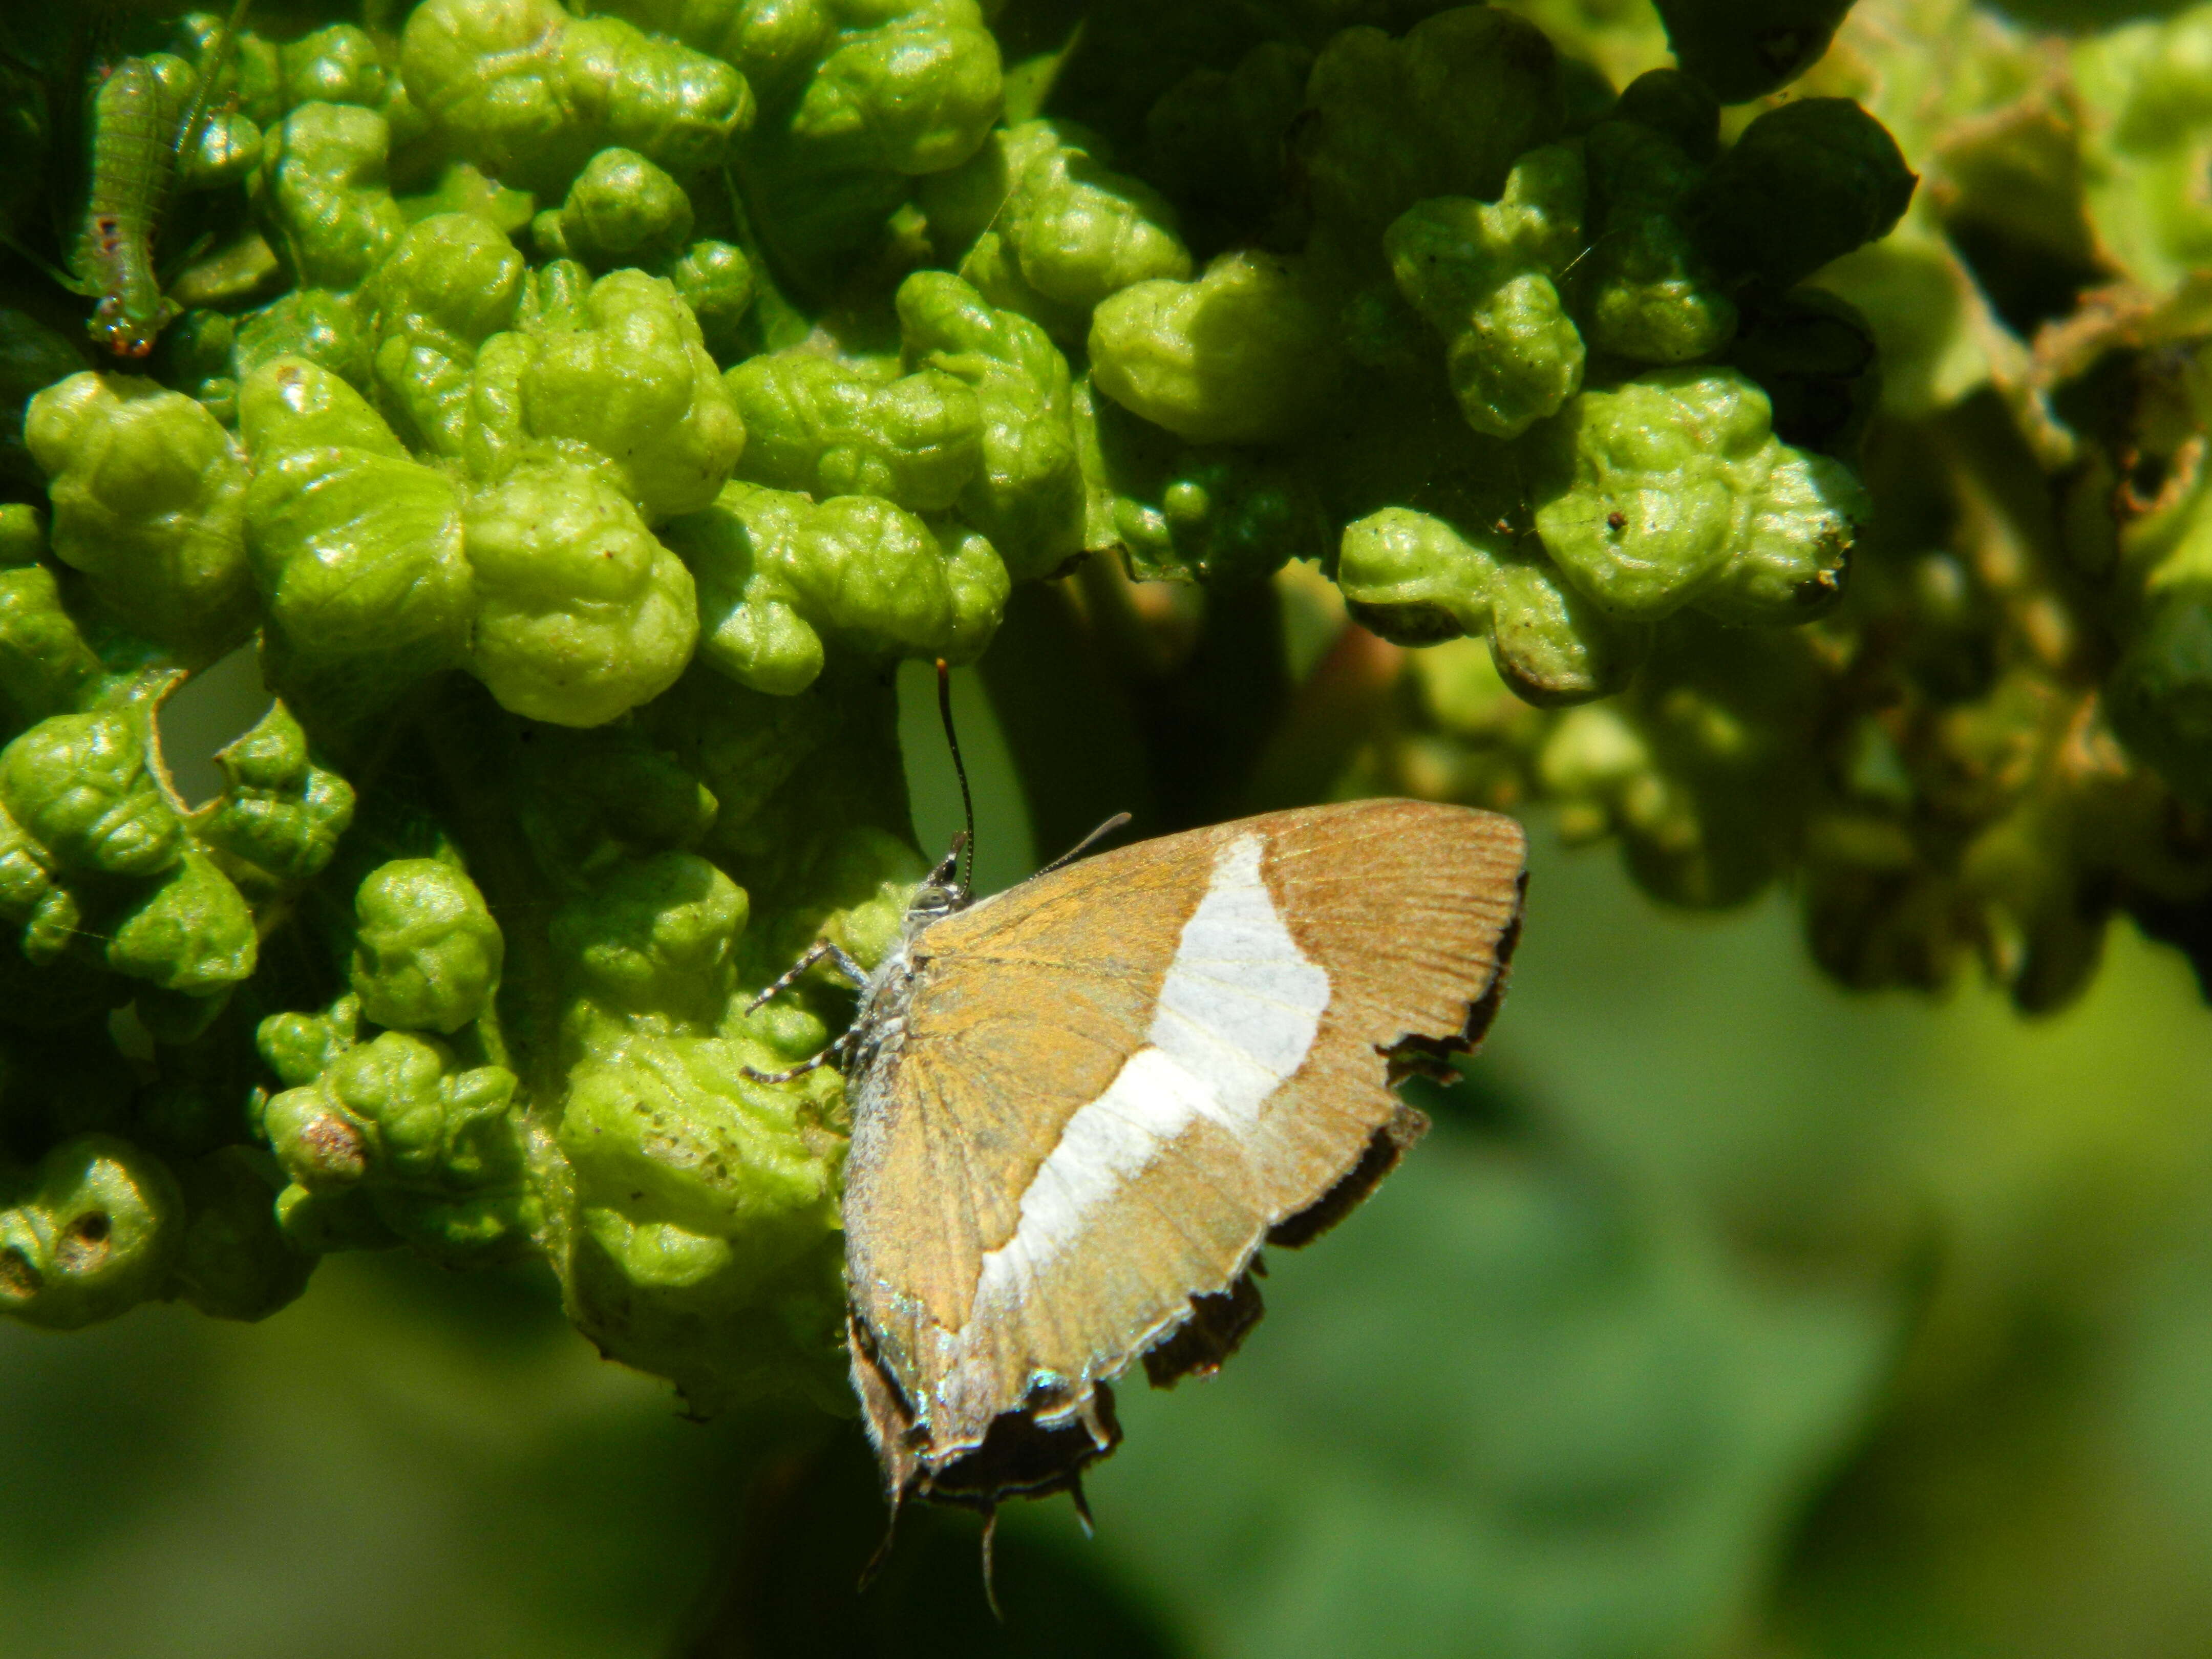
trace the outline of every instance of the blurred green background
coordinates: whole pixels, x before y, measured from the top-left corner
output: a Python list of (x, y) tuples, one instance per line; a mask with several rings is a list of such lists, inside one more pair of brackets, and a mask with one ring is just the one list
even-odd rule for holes
[[(2024, 1024), (1996, 995), (1847, 997), (1815, 975), (1784, 899), (1717, 921), (1664, 915), (1627, 884), (1612, 853), (1561, 854), (1538, 822), (1528, 931), (1505, 1013), (1465, 1088), (1430, 1098), (1436, 1133), (1323, 1248), (1271, 1259), (1270, 1315), (1221, 1377), (1159, 1395), (1124, 1391), (1127, 1443), (1092, 1481), (1099, 1536), (1084, 1540), (1064, 1503), (1015, 1506), (1000, 1528), (1001, 1628), (981, 1601), (972, 1516), (911, 1516), (884, 1576), (865, 1598), (851, 1589), (882, 1528), (872, 1469), (856, 1425), (810, 1415), (684, 1422), (665, 1386), (599, 1360), (535, 1274), (452, 1276), (399, 1255), (333, 1257), (301, 1304), (255, 1328), (157, 1306), (68, 1338), (0, 1325), (0, 1652), (258, 1659), (800, 1654), (1636, 1656), (2179, 1656), (2212, 1652), (2212, 1030), (2183, 959), (2120, 931), (2091, 994), (2057, 1019)], [(957, 697), (977, 782), (986, 885), (1013, 878), (1036, 855), (997, 730), (972, 676)], [(957, 820), (924, 676), (905, 683), (919, 830), (933, 846)]]

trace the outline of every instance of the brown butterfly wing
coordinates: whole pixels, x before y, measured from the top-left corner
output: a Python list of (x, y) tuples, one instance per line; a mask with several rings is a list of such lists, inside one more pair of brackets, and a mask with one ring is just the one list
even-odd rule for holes
[(1419, 1128), (1388, 1086), (1395, 1067), (1471, 1045), (1495, 1004), (1519, 908), (1524, 838), (1511, 820), (1461, 808), (1384, 800), (1273, 814), (1125, 848), (1036, 879), (927, 929), (915, 943), (916, 977), (896, 1052), (860, 1085), (845, 1206), (856, 1372), (893, 1486), (988, 1504), (1005, 1490), (1051, 1490), (1114, 1443), (1110, 1400), (1099, 1384), (1144, 1354), (1158, 1382), (1218, 1361), (1259, 1311), (1245, 1272), (1263, 1240), (1302, 1243), (1358, 1200)]

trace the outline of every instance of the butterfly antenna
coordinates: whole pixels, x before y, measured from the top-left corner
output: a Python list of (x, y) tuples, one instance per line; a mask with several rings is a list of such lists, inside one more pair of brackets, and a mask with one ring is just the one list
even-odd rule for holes
[(972, 872), (975, 837), (975, 819), (970, 787), (955, 728), (952, 709), (949, 665), (943, 658), (936, 660), (939, 709), (960, 789), (965, 828), (960, 886), (963, 893), (972, 891)]
[(1124, 811), (1115, 815), (1088, 833), (1076, 846), (1036, 872), (1039, 876), (1054, 872), (1074, 862), (1085, 855), (1097, 842), (1131, 822), (1132, 815)]
[(987, 1602), (994, 1619), (1002, 1626), (1006, 1622), (996, 1595), (994, 1580), (994, 1545), (998, 1513), (994, 1505), (986, 1509), (981, 1541), (983, 1583)]

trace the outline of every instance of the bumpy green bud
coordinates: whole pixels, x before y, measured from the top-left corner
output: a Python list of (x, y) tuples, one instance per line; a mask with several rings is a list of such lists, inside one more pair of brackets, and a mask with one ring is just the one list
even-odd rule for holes
[(477, 477), (491, 480), (536, 453), (606, 466), (650, 522), (711, 504), (745, 446), (744, 427), (691, 315), (666, 281), (626, 269), (599, 277), (580, 299), (578, 326), (563, 326), (552, 316), (533, 328), (526, 309), (522, 331), (494, 337), (479, 353), (466, 457)]
[(520, 1132), (511, 1108), (517, 1079), (497, 1066), (459, 1070), (442, 1046), (405, 1032), (389, 1031), (338, 1054), (315, 1084), (280, 1093), (266, 1103), (264, 1121), (270, 1145), (301, 1195), (340, 1201), (335, 1214), (317, 1205), (297, 1215), (300, 1200), (289, 1191), (278, 1201), (277, 1214), (288, 1234), (307, 1246), (340, 1247), (378, 1242), (366, 1217), (344, 1215), (344, 1200), (356, 1193), (385, 1229), (434, 1258), (456, 1266), (508, 1258), (526, 1245), (538, 1212), (524, 1182)]
[(653, 267), (674, 255), (690, 238), (692, 224), (692, 204), (672, 175), (635, 151), (611, 147), (595, 155), (571, 185), (562, 206), (539, 215), (532, 234), (542, 254), (574, 258), (597, 270), (623, 266)]
[(190, 849), (164, 873), (161, 881), (118, 921), (105, 949), (107, 964), (117, 972), (181, 995), (205, 999), (252, 975), (258, 959), (258, 941), (252, 913), (240, 892), (203, 853)]
[(278, 357), (293, 355), (312, 362), (360, 388), (368, 387), (370, 368), (370, 343), (360, 314), (349, 296), (322, 289), (299, 288), (238, 321), (234, 351), (235, 374), (241, 380)]
[(708, 350), (719, 362), (743, 355), (743, 325), (756, 297), (757, 283), (750, 261), (741, 248), (724, 241), (709, 240), (696, 242), (664, 271), (678, 295), (696, 318)]
[(932, 368), (901, 377), (896, 362), (848, 361), (795, 350), (750, 359), (729, 371), (725, 381), (746, 427), (747, 446), (739, 471), (754, 482), (821, 496), (863, 494), (881, 496), (913, 512), (938, 512), (950, 507), (981, 467), (981, 408), (969, 385)]
[(0, 688), (21, 724), (83, 705), (101, 680), (106, 670), (64, 605), (53, 571), (40, 564), (26, 564), (0, 570)]
[(1000, 51), (975, 0), (926, 0), (906, 5), (890, 3), (840, 6), (832, 14), (841, 25), (790, 115), (788, 130), (811, 168), (878, 169), (908, 176), (939, 173), (972, 156), (1000, 112), (1001, 97)]
[(75, 374), (32, 398), (26, 425), (26, 442), (48, 477), (54, 514), (51, 544), (57, 557), (87, 574), (103, 604), (146, 636), (198, 655), (214, 655), (238, 641), (252, 625), (252, 582), (241, 537), (246, 469), (229, 435), (199, 402), (140, 378), (83, 374)]
[(184, 1209), (173, 1177), (161, 1161), (112, 1136), (94, 1133), (66, 1141), (46, 1154), (33, 1173), (0, 1182), (0, 1311), (48, 1329), (74, 1329), (115, 1316), (161, 1293), (179, 1245)]
[(340, 998), (321, 1013), (284, 1012), (262, 1019), (256, 1030), (255, 1043), (261, 1058), (288, 1088), (299, 1088), (311, 1083), (328, 1069), (338, 1054), (353, 1047), (357, 1041), (361, 1011), (358, 999), (350, 995)]
[(469, 417), (471, 375), (478, 347), (490, 336), (514, 325), (527, 273), (522, 260), (493, 222), (471, 214), (449, 212), (423, 218), (408, 228), (364, 291), (374, 316), (374, 376), (380, 399), (401, 433), (416, 447), (450, 459), (462, 454)]
[(600, 726), (665, 690), (680, 674), (697, 639), (699, 619), (690, 572), (653, 537), (628, 499), (596, 470), (557, 462), (522, 466), (469, 499), (464, 514), (464, 543), (480, 605), (470, 637), (467, 665), (506, 708), (532, 718), (566, 726)]
[(572, 19), (552, 0), (508, 0), (495, 6), (478, 0), (428, 0), (410, 14), (403, 37), (402, 69), (408, 95), (444, 139), (485, 171), (535, 189), (558, 188), (596, 151), (612, 144), (635, 149), (674, 172), (686, 173), (721, 161), (732, 137), (750, 125), (755, 113), (750, 88), (737, 70), (671, 41), (650, 38), (616, 17)]
[(268, 136), (261, 170), (263, 215), (274, 247), (300, 286), (349, 290), (358, 285), (385, 256), (404, 227), (404, 218), (386, 182), (392, 131), (384, 115), (356, 106), (310, 102), (294, 110)]
[(953, 525), (942, 532), (886, 501), (872, 496), (837, 496), (817, 504), (804, 495), (732, 483), (710, 510), (673, 522), (667, 528), (668, 542), (690, 562), (700, 580), (701, 657), (744, 685), (786, 696), (811, 685), (823, 667), (825, 633), (862, 652), (973, 659), (995, 629), (1010, 586), (1003, 565), (986, 538)]
[(216, 754), (226, 782), (223, 792), (193, 817), (195, 836), (216, 852), (234, 879), (251, 879), (258, 885), (283, 887), (310, 881), (327, 865), (354, 814), (355, 793), (344, 778), (313, 763), (305, 732), (280, 702), (252, 730)]
[(1135, 414), (1195, 443), (1263, 443), (1291, 437), (1317, 414), (1334, 388), (1341, 368), (1337, 319), (1293, 262), (1273, 256), (1238, 252), (1218, 258), (1195, 282), (1149, 281), (1122, 289), (1097, 307), (1089, 339), (1092, 385)]
[(0, 805), (63, 870), (137, 878), (158, 874), (182, 857), (185, 842), (181, 822), (147, 769), (142, 714), (131, 711), (51, 716), (17, 737), (0, 752)]
[(1816, 98), (1791, 100), (1765, 112), (1749, 126), (1700, 185), (1689, 208), (1698, 236), (1711, 256), (1725, 269), (1758, 275), (1776, 288), (1790, 287), (1837, 258), (1888, 234), (1902, 217), (1917, 183), (1887, 130), (1851, 100)]
[(1447, 375), (1470, 427), (1487, 435), (1512, 438), (1559, 409), (1581, 386), (1585, 349), (1553, 281), (1581, 249), (1583, 179), (1580, 156), (1562, 146), (1533, 151), (1515, 165), (1502, 200), (1492, 204), (1461, 197), (1421, 202), (1391, 223), (1382, 242), (1399, 292), (1445, 338)]
[(381, 108), (390, 94), (392, 77), (371, 35), (356, 25), (337, 22), (277, 47), (278, 76), (283, 100), (289, 106), (316, 102)]
[(963, 519), (988, 536), (1016, 580), (1049, 574), (1079, 553), (1083, 547), (1085, 496), (1073, 423), (1073, 392), (1067, 363), (1041, 325), (1018, 313), (991, 307), (972, 286), (946, 273), (925, 271), (907, 277), (896, 298), (908, 359), (962, 380), (975, 389), (981, 422), (981, 467), (961, 491), (957, 502)]
[(1330, 39), (1315, 63), (1307, 91), (1310, 126), (1299, 138), (1316, 215), (1351, 246), (1362, 246), (1417, 201), (1440, 197), (1498, 198), (1515, 158), (1559, 137), (1564, 115), (1557, 57), (1550, 40), (1536, 26), (1501, 9), (1471, 5), (1429, 15), (1397, 40), (1370, 26), (1344, 29)]
[(178, 181), (181, 188), (192, 191), (220, 189), (244, 182), (256, 172), (263, 157), (265, 134), (252, 118), (242, 112), (219, 110), (211, 112), (202, 123), (198, 142), (188, 156), (179, 156)]
[(1686, 201), (1702, 177), (1714, 145), (1714, 110), (1698, 107), (1680, 77), (1656, 70), (1632, 85), (1612, 118), (1597, 124), (1585, 138), (1595, 232), (1582, 275), (1583, 310), (1591, 343), (1601, 349), (1644, 362), (1680, 363), (1710, 356), (1724, 345), (1737, 326), (1736, 307), (1688, 228)]
[(629, 1016), (652, 1017), (677, 1030), (708, 1036), (727, 1011), (735, 985), (735, 947), (747, 921), (748, 896), (714, 866), (690, 853), (666, 852), (645, 860), (623, 860), (591, 889), (556, 913), (550, 932), (555, 950), (571, 964), (571, 976), (580, 994), (608, 1010)]
[(365, 878), (355, 894), (356, 944), (349, 977), (363, 1017), (376, 1024), (399, 1030), (455, 1033), (482, 1013), (496, 988), (503, 959), (503, 938), (474, 883), (456, 868), (435, 859), (408, 859), (384, 863)]
[(1738, 103), (1759, 97), (1790, 82), (1815, 62), (1825, 52), (1854, 0), (1657, 0), (1657, 9), (1666, 25), (1670, 43), (1683, 70), (1707, 85), (1723, 102)]
[(1585, 392), (1540, 434), (1536, 524), (1547, 548), (1572, 581), (1606, 611), (1626, 620), (1654, 620), (1690, 605), (1732, 623), (1796, 622), (1820, 613), (1840, 594), (1844, 558), (1872, 510), (1863, 484), (1844, 463), (1790, 449), (1772, 435), (1770, 404), (1756, 385), (1733, 370), (1659, 370), (1608, 392)]
[(1096, 398), (1087, 380), (1076, 386), (1074, 402), (1079, 454), (1086, 488), (1085, 546), (1097, 550), (1119, 549), (1137, 579), (1194, 581), (1229, 589), (1261, 580), (1293, 557), (1327, 558), (1331, 550), (1333, 531), (1306, 471), (1293, 464), (1240, 450), (1194, 447), (1131, 414), (1115, 401)]
[(373, 706), (389, 700), (417, 678), (459, 661), (476, 605), (473, 580), (463, 551), (460, 493), (448, 476), (411, 459), (361, 395), (331, 374), (299, 359), (283, 359), (258, 369), (241, 387), (240, 429), (256, 467), (245, 516), (247, 545), (270, 615), (269, 667), (274, 684), (331, 691), (342, 686), (349, 704)]
[(1642, 631), (1616, 623), (1565, 580), (1549, 562), (1525, 550), (1511, 534), (1464, 532), (1439, 518), (1394, 507), (1356, 521), (1345, 529), (1335, 576), (1353, 617), (1385, 637), (1409, 645), (1427, 645), (1462, 634), (1487, 637), (1498, 672), (1523, 700), (1542, 707), (1581, 702), (1620, 689), (1642, 658)]
[(787, 1387), (794, 1361), (827, 1370), (837, 1322), (836, 1199), (845, 1139), (827, 1122), (836, 1083), (817, 1072), (797, 1086), (777, 1087), (752, 1082), (743, 1068), (782, 1063), (757, 1042), (608, 1031), (573, 1073), (557, 1139), (576, 1172), (583, 1226), (563, 1276), (583, 1325), (609, 1351), (674, 1376), (695, 1406), (710, 1407), (767, 1382)]
[(264, 1150), (233, 1145), (181, 1164), (176, 1170), (185, 1206), (185, 1223), (173, 1270), (173, 1291), (208, 1316), (241, 1321), (257, 1321), (289, 1304), (304, 1291), (316, 1259), (294, 1244), (278, 1227), (273, 1204), (284, 1182)]
[(964, 166), (924, 182), (921, 196), (936, 248), (993, 306), (1028, 315), (1063, 342), (1081, 342), (1098, 302), (1137, 282), (1186, 279), (1193, 268), (1171, 205), (1149, 185), (1109, 169), (1100, 155), (1101, 141), (1067, 123), (1033, 119), (998, 133)]

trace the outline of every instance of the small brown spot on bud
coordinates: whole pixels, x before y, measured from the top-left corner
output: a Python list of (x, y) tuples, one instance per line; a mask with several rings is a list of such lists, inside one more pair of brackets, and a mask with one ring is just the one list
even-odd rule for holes
[(1607, 514), (1607, 522), (1609, 529), (1618, 532), (1626, 527), (1626, 520), (1625, 514), (1616, 509)]

